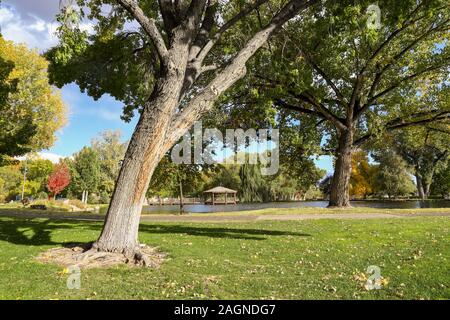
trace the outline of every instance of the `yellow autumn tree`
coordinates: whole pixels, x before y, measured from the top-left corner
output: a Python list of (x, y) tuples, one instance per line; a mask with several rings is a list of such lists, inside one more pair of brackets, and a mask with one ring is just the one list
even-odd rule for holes
[(3, 82), (12, 84), (13, 89), (7, 94), (7, 98), (0, 104), (0, 161), (6, 157), (19, 156), (31, 151), (36, 151), (49, 148), (53, 145), (56, 139), (55, 132), (66, 123), (67, 108), (64, 104), (59, 90), (49, 84), (47, 71), (48, 63), (36, 50), (30, 50), (24, 45), (7, 41), (0, 36), (0, 61), (10, 67)]
[(363, 151), (359, 151), (352, 154), (352, 169), (350, 183), (350, 196), (357, 198), (365, 198), (374, 192), (374, 184), (376, 171), (376, 167), (369, 164), (368, 157), (367, 153)]

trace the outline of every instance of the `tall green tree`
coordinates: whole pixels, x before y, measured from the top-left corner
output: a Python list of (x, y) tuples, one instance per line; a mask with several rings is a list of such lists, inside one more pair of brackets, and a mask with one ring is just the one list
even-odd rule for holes
[(34, 196), (38, 193), (47, 191), (46, 189), (48, 177), (52, 172), (54, 167), (53, 163), (51, 161), (30, 156), (32, 157), (27, 157), (27, 160), (21, 161), (20, 166), (22, 173), (25, 168), (27, 172), (26, 177), (27, 181), (33, 182), (37, 185), (37, 189), (35, 193), (29, 195)]
[[(127, 104), (125, 116), (130, 116), (134, 109), (138, 109), (140, 118), (129, 144), (100, 237), (94, 246), (97, 250), (121, 252), (142, 260), (138, 243), (138, 230), (143, 201), (153, 173), (161, 159), (166, 153), (198, 119), (211, 109), (221, 95), (246, 74), (246, 63), (283, 24), (319, 0), (291, 0), (280, 7), (279, 1), (258, 0), (247, 3), (241, 1), (193, 0), (189, 1), (111, 0), (77, 0), (80, 9), (78, 20), (86, 18), (95, 24), (94, 33), (90, 36), (74, 23), (73, 8), (64, 7), (58, 19), (62, 22), (59, 32), (61, 44), (51, 50), (47, 55), (51, 61), (52, 82), (60, 86), (74, 81), (96, 99), (106, 92)], [(219, 46), (226, 42), (224, 35), (251, 16), (255, 17), (262, 9), (269, 21), (239, 44)], [(132, 31), (126, 29), (131, 25), (139, 26)]]
[[(249, 76), (241, 84), (238, 105), (253, 106), (258, 110), (268, 102), (280, 109), (289, 110), (300, 115), (304, 124), (314, 119), (315, 123), (313, 129), (323, 133), (323, 149), (335, 156), (335, 168), (330, 197), (330, 206), (344, 207), (349, 205), (349, 190), (352, 153), (372, 138), (377, 137), (383, 132), (445, 119), (449, 113), (448, 99), (444, 99), (437, 94), (430, 95), (424, 94), (431, 88), (448, 91), (443, 84), (447, 82), (450, 56), (449, 37), (450, 8), (446, 0), (435, 0), (377, 1), (379, 13), (372, 1), (349, 1), (324, 1), (322, 10), (284, 26), (281, 35), (270, 41), (270, 46), (259, 52), (249, 70)], [(380, 23), (374, 23), (379, 17)]]
[(377, 154), (374, 155), (375, 160), (379, 163), (376, 175), (376, 192), (380, 195), (386, 195), (390, 198), (401, 196), (409, 195), (414, 192), (415, 188), (410, 176), (407, 163), (392, 149), (386, 149)]

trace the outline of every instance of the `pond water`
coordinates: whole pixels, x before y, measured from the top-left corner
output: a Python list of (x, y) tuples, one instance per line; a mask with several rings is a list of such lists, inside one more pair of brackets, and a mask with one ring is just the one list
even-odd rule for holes
[[(240, 211), (265, 209), (270, 208), (290, 208), (313, 207), (323, 208), (327, 207), (328, 203), (327, 201), (300, 201), (298, 202), (281, 202), (259, 203), (245, 203), (233, 205), (205, 205), (201, 204), (195, 205), (185, 205), (185, 211), (193, 213), (233, 212)], [(364, 207), (390, 209), (403, 209), (426, 208), (450, 208), (450, 200), (431, 200), (422, 202), (417, 200), (393, 201), (372, 200), (370, 201), (352, 201), (351, 204), (354, 207)], [(144, 213), (173, 213), (179, 211), (179, 205), (165, 205), (163, 206), (146, 206), (142, 209)]]

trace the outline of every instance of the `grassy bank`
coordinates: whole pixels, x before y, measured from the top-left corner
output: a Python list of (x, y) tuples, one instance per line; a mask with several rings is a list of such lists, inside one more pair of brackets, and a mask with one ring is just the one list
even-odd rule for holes
[(257, 210), (252, 210), (233, 212), (202, 213), (200, 214), (190, 214), (193, 215), (212, 216), (221, 215), (282, 215), (287, 214), (291, 215), (302, 214), (342, 214), (349, 213), (347, 214), (358, 213), (373, 213), (396, 214), (409, 214), (432, 213), (450, 213), (450, 208), (429, 208), (407, 209), (391, 209), (377, 208), (355, 207), (342, 209), (330, 208), (304, 207), (300, 208), (272, 208)]
[[(450, 229), (450, 217), (422, 217), (421, 218), (378, 220), (334, 220), (240, 223), (239, 224), (147, 223), (141, 225), (140, 242), (156, 246), (169, 255), (159, 270), (119, 267), (108, 269), (82, 270), (81, 290), (69, 290), (66, 286), (67, 274), (62, 273), (64, 267), (37, 263), (33, 257), (50, 248), (61, 246), (69, 242), (85, 242), (96, 240), (102, 224), (93, 222), (77, 222), (0, 218), (0, 299), (105, 299), (109, 298), (132, 299), (239, 299), (318, 299), (322, 298), (337, 299), (450, 299), (450, 241), (448, 237)], [(382, 289), (369, 291), (364, 288), (366, 268), (371, 265), (379, 266), (384, 280)]]
[[(192, 213), (186, 212), (184, 215), (199, 217), (227, 216), (247, 216), (270, 215), (303, 215), (338, 214), (403, 214), (407, 215), (422, 214), (450, 214), (450, 208), (430, 208), (408, 209), (393, 209), (373, 208), (357, 207), (342, 209), (334, 209), (311, 207), (304, 207), (300, 208), (272, 208), (253, 210), (207, 213)], [(16, 206), (0, 206), (0, 215), (10, 213), (39, 214), (46, 216), (62, 217), (99, 216), (105, 215), (109, 205), (99, 205), (99, 211), (86, 211), (79, 211), (73, 212), (66, 210), (59, 210), (56, 208), (51, 208), (47, 210), (39, 210)], [(143, 211), (142, 216), (170, 216), (179, 215), (178, 211), (172, 212), (147, 212)]]

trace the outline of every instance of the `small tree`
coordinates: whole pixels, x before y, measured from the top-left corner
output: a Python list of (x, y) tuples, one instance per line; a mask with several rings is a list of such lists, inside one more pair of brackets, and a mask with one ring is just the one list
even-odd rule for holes
[(101, 175), (100, 162), (98, 154), (93, 148), (88, 147), (84, 147), (81, 151), (75, 154), (73, 161), (68, 162), (71, 171), (72, 181), (70, 188), (70, 191), (78, 195), (82, 194), (82, 202), (87, 203), (89, 192), (97, 192), (98, 187), (101, 182)]
[(62, 163), (58, 165), (57, 165), (51, 175), (49, 176), (47, 186), (48, 190), (52, 193), (55, 199), (58, 194), (65, 189), (70, 182), (70, 175), (69, 170), (66, 164)]

